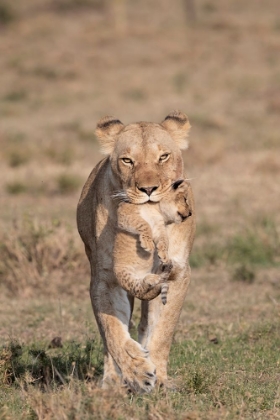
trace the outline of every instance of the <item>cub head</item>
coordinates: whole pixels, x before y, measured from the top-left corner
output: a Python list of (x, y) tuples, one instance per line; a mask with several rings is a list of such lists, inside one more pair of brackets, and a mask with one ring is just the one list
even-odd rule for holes
[(192, 215), (192, 211), (191, 204), (188, 198), (188, 193), (190, 186), (189, 181), (181, 179), (174, 182), (171, 186), (169, 191), (160, 202), (160, 209), (164, 218), (165, 223), (180, 223), (190, 216)]
[(109, 156), (111, 168), (111, 182), (115, 197), (135, 204), (141, 204), (149, 201), (158, 202), (164, 197), (173, 182), (183, 177), (183, 162), (181, 150), (188, 147), (187, 138), (190, 126), (187, 116), (179, 111), (172, 111), (161, 124), (142, 122), (127, 125), (123, 125), (121, 121), (112, 117), (106, 117), (100, 120), (97, 125), (96, 134), (99, 139), (103, 152)]

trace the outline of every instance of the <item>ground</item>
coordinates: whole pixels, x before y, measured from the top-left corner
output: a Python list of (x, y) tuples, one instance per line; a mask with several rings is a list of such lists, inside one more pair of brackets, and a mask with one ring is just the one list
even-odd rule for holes
[[(280, 32), (279, 5), (277, 0), (237, 2), (233, 0), (194, 0), (195, 14), (185, 10), (183, 1), (147, 0), (124, 2), (111, 1), (85, 0), (30, 0), (12, 3), (0, 0), (0, 154), (1, 166), (0, 191), (1, 202), (0, 215), (0, 333), (1, 337), (0, 364), (0, 419), (62, 419), (180, 418), (185, 419), (280, 419), (280, 334), (280, 211), (279, 185), (280, 169)], [(102, 371), (102, 348), (92, 313), (88, 292), (89, 269), (81, 241), (76, 231), (75, 212), (81, 188), (92, 168), (101, 158), (94, 130), (97, 120), (106, 114), (114, 115), (125, 123), (142, 120), (160, 122), (173, 109), (179, 109), (188, 114), (191, 123), (190, 146), (184, 153), (185, 166), (194, 190), (197, 210), (197, 235), (191, 260), (192, 280), (175, 336), (170, 361), (170, 375), (177, 383), (177, 391), (159, 391), (147, 396), (109, 395), (98, 387)], [(139, 318), (139, 307), (137, 303), (134, 318), (135, 324)]]

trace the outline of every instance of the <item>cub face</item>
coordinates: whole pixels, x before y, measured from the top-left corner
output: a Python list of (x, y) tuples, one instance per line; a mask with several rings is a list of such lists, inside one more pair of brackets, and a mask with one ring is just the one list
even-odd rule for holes
[(186, 139), (190, 126), (186, 115), (178, 111), (174, 111), (168, 115), (161, 124), (139, 122), (125, 126), (118, 120), (111, 117), (105, 117), (98, 123), (96, 133), (99, 139), (104, 152), (109, 156), (115, 191), (115, 196), (134, 204), (142, 204), (149, 201), (154, 202), (159, 202), (169, 190), (171, 184), (177, 179), (183, 177), (183, 162), (181, 150), (187, 147), (187, 143)]
[(175, 181), (171, 186), (170, 190), (160, 202), (160, 209), (164, 218), (165, 223), (174, 223), (178, 224), (182, 222), (187, 218), (192, 215), (192, 210), (191, 205), (188, 199), (188, 192), (190, 185), (188, 181), (180, 179), (182, 180)]

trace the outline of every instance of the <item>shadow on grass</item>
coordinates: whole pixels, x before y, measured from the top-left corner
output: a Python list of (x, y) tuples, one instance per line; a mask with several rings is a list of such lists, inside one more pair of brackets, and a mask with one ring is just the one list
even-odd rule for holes
[(18, 384), (25, 386), (33, 384), (42, 389), (51, 389), (61, 385), (65, 385), (74, 379), (84, 381), (97, 381), (103, 372), (103, 359), (102, 348), (100, 342), (93, 340), (88, 340), (86, 343), (70, 342), (64, 344), (63, 347), (55, 348), (38, 343), (28, 346), (13, 342), (6, 346), (0, 349), (0, 382), (9, 386), (17, 386)]

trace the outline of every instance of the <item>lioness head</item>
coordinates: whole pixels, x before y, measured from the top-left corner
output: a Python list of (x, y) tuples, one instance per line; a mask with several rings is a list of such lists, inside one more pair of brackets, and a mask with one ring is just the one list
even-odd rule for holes
[(190, 185), (188, 181), (182, 179), (174, 182), (171, 186), (169, 191), (163, 198), (160, 202), (160, 209), (166, 223), (180, 223), (188, 217), (192, 215), (192, 211), (191, 204), (188, 199), (188, 192)]
[(113, 175), (112, 181), (116, 190), (115, 196), (126, 201), (136, 204), (141, 204), (149, 201), (158, 202), (167, 192), (171, 184), (176, 180), (183, 177), (183, 163), (181, 150), (188, 147), (187, 138), (190, 126), (187, 116), (179, 111), (174, 111), (168, 115), (161, 124), (141, 122), (127, 125), (123, 125), (118, 119), (111, 117), (105, 117), (98, 122), (96, 132), (101, 144), (103, 152), (109, 156)]

